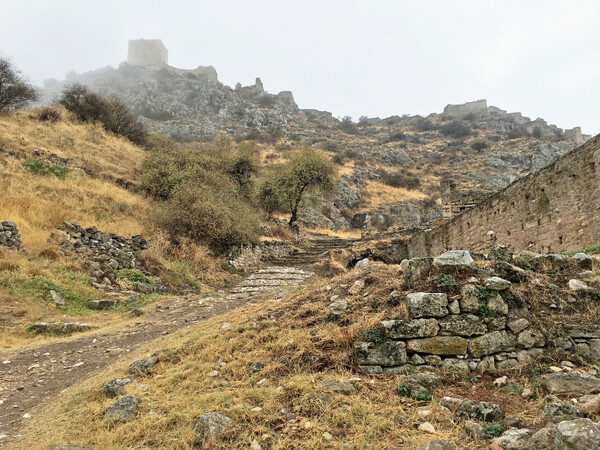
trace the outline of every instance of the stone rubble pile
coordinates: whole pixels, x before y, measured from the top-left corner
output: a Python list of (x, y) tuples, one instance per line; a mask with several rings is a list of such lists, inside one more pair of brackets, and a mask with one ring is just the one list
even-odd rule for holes
[(22, 252), (25, 251), (16, 223), (11, 221), (4, 221), (0, 223), (0, 247), (5, 248), (17, 250)]

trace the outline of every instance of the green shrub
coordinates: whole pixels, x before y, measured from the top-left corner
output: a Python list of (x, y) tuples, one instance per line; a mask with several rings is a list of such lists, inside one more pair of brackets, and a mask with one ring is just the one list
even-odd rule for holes
[(29, 172), (36, 175), (40, 175), (44, 176), (53, 175), (60, 179), (64, 179), (68, 173), (68, 168), (55, 165), (49, 163), (49, 162), (41, 160), (34, 160), (28, 159), (22, 162), (23, 167)]
[(475, 139), (470, 143), (470, 147), (474, 149), (475, 150), (480, 151), (490, 146), (489, 145), (484, 139)]
[(332, 141), (325, 141), (320, 144), (321, 148), (326, 151), (330, 152), (335, 153), (339, 152), (340, 148), (339, 144), (336, 143)]
[(155, 286), (155, 280), (154, 280), (140, 271), (135, 269), (123, 269), (115, 271), (116, 278), (120, 280), (125, 280), (135, 284), (136, 283), (142, 283), (151, 286)]
[(382, 339), (380, 330), (376, 329), (369, 329), (367, 330), (362, 330), (360, 333), (360, 337), (363, 341), (372, 342), (376, 344), (379, 344), (383, 342), (383, 339)]
[(484, 430), (486, 435), (490, 438), (501, 436), (504, 431), (503, 427), (498, 423), (490, 423), (488, 424), (483, 424)]
[(406, 134), (401, 131), (398, 131), (391, 134), (388, 139), (391, 142), (401, 141), (405, 139), (406, 138)]
[(448, 293), (452, 293), (460, 291), (460, 286), (456, 283), (452, 275), (446, 274), (441, 274), (429, 277), (425, 282), (426, 287), (433, 287), (436, 289), (441, 290)]
[(455, 138), (461, 138), (469, 136), (471, 134), (471, 130), (468, 125), (460, 121), (453, 121), (443, 125), (440, 130), (443, 135)]

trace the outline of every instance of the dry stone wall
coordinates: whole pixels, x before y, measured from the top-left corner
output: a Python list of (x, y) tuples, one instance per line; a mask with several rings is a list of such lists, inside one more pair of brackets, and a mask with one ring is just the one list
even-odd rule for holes
[(22, 243), (21, 237), (18, 231), (17, 224), (11, 221), (4, 221), (0, 223), (0, 248), (5, 248), (12, 249), (20, 251), (24, 251), (24, 247)]
[(237, 269), (242, 269), (257, 265), (262, 261), (269, 260), (275, 260), (289, 256), (293, 253), (293, 249), (291, 245), (287, 243), (278, 241), (266, 241), (255, 245), (254, 244), (242, 245), (231, 250), (228, 255), (228, 261), (231, 266)]
[(67, 222), (63, 222), (55, 233), (50, 236), (49, 243), (57, 245), (63, 254), (75, 256), (84, 261), (84, 265), (92, 277), (93, 282), (110, 286), (115, 282), (114, 271), (124, 269), (134, 269), (146, 272), (145, 268), (139, 258), (140, 252), (147, 248), (147, 242), (139, 236), (128, 238), (120, 236), (114, 233), (105, 233), (99, 230), (94, 226), (86, 228)]
[(436, 228), (416, 234), (406, 241), (406, 257), (432, 256), (450, 249), (467, 249), (481, 253), (497, 242), (507, 243), (512, 251), (527, 250), (545, 253), (561, 252), (600, 245), (600, 136), (598, 136), (539, 171), (521, 178), (474, 208), (469, 210)]

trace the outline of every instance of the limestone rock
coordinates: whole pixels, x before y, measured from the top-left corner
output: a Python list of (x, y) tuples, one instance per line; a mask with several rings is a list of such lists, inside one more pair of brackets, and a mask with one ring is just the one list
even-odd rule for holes
[(566, 256), (561, 254), (541, 254), (543, 255), (538, 255), (533, 258), (533, 261), (536, 266), (541, 269), (549, 268), (550, 269), (557, 270), (564, 269), (568, 267), (568, 260)]
[(555, 450), (556, 448), (554, 444), (554, 437), (556, 430), (556, 425), (549, 425), (539, 430), (531, 436), (528, 442), (529, 447), (525, 449), (546, 450)]
[(482, 424), (469, 420), (465, 421), (465, 429), (467, 436), (468, 436), (474, 439), (480, 439), (482, 440), (487, 439), (486, 429)]
[(408, 308), (411, 318), (428, 317), (442, 317), (448, 314), (448, 310), (447, 307), (448, 303), (446, 294), (440, 293), (411, 293), (407, 295)]
[(356, 394), (357, 391), (353, 384), (349, 382), (340, 382), (335, 380), (327, 379), (320, 382), (320, 383), (323, 388), (331, 391), (338, 394), (347, 395), (351, 395)]
[(436, 431), (432, 424), (428, 422), (423, 422), (425, 423), (421, 423), (418, 427), (418, 430), (421, 431), (432, 434), (435, 434)]
[(588, 450), (600, 448), (600, 428), (593, 422), (590, 419), (584, 418), (560, 422), (557, 426), (554, 439), (554, 443), (557, 449), (566, 450)]
[(487, 304), (488, 308), (492, 309), (496, 311), (501, 314), (505, 315), (508, 314), (508, 306), (500, 294), (497, 295), (488, 300)]
[(507, 323), (509, 329), (515, 333), (519, 333), (525, 329), (529, 326), (529, 322), (527, 319), (522, 318), (514, 320), (513, 320)]
[(568, 404), (558, 403), (546, 403), (542, 415), (543, 418), (549, 419), (553, 422), (557, 423), (563, 420), (571, 420), (575, 418), (585, 417), (583, 413), (579, 408)]
[(427, 271), (432, 267), (433, 259), (431, 258), (413, 258), (403, 260), (400, 266), (403, 276), (407, 283), (412, 283), (416, 281), (421, 275)]
[(459, 300), (460, 308), (463, 313), (465, 312), (474, 313), (478, 312), (479, 305), (480, 303), (478, 295), (479, 290), (476, 285), (468, 284), (462, 288), (461, 295), (461, 299)]
[(438, 335), (439, 327), (436, 319), (423, 319), (405, 320), (397, 320), (381, 321), (384, 328), (384, 334), (388, 337), (394, 339), (429, 337)]
[(344, 300), (337, 300), (339, 301), (332, 302), (329, 306), (329, 314), (332, 316), (341, 317), (346, 311), (348, 307), (347, 302)]
[(439, 336), (429, 338), (408, 340), (406, 344), (406, 348), (409, 353), (424, 353), (436, 355), (461, 355), (466, 353), (468, 343), (467, 339), (455, 336)]
[(569, 289), (576, 291), (585, 290), (589, 289), (588, 285), (584, 282), (580, 280), (574, 279), (570, 279), (568, 283)]
[(29, 326), (27, 330), (31, 332), (40, 333), (65, 334), (70, 334), (76, 332), (82, 332), (89, 331), (92, 327), (88, 324), (75, 323), (67, 322), (38, 322)]
[(499, 405), (491, 403), (475, 401), (476, 400), (465, 399), (455, 411), (455, 416), (459, 418), (470, 419), (488, 422), (497, 422), (501, 420), (505, 417), (505, 412), (503, 407)]
[(104, 420), (109, 423), (122, 422), (128, 422), (134, 418), (138, 410), (138, 406), (141, 402), (141, 400), (134, 396), (126, 396), (120, 398), (115, 402), (109, 406), (104, 415)]
[(370, 260), (368, 258), (364, 258), (356, 263), (355, 268), (358, 269), (366, 267), (370, 264)]
[(66, 305), (64, 297), (58, 292), (54, 290), (49, 290), (49, 294), (53, 303), (58, 306), (62, 306)]
[(545, 340), (544, 336), (540, 331), (530, 328), (528, 328), (518, 334), (517, 341), (518, 347), (528, 349), (534, 347), (543, 347), (545, 344)]
[(96, 310), (103, 310), (111, 308), (118, 305), (119, 301), (115, 299), (103, 299), (99, 300), (92, 300), (88, 301), (88, 308)]
[(482, 321), (480, 317), (470, 314), (465, 314), (461, 315), (449, 316), (439, 320), (438, 322), (441, 334), (447, 334), (465, 336), (482, 335), (486, 333), (487, 329), (486, 325)]
[(472, 272), (475, 268), (475, 263), (469, 252), (464, 250), (450, 250), (433, 259), (433, 266), (444, 271), (458, 272)]
[(423, 393), (433, 395), (435, 388), (439, 386), (441, 382), (440, 377), (433, 373), (427, 372), (424, 372), (402, 377), (402, 381), (409, 389), (411, 397)]
[(447, 358), (443, 360), (442, 367), (447, 371), (451, 373), (459, 373), (464, 374), (470, 372), (469, 364), (467, 360), (455, 358)]
[(529, 275), (526, 271), (518, 267), (508, 263), (504, 261), (494, 261), (494, 271), (502, 278), (514, 283), (519, 283), (527, 279)]
[(582, 324), (577, 323), (565, 325), (565, 330), (569, 337), (573, 338), (596, 339), (600, 339), (600, 325), (586, 324)]
[(131, 383), (135, 379), (132, 377), (127, 377), (125, 378), (117, 378), (112, 380), (108, 382), (103, 386), (103, 390), (104, 394), (108, 397), (117, 397), (125, 395), (126, 391), (125, 386)]
[(494, 331), (474, 339), (469, 344), (469, 352), (472, 356), (477, 358), (501, 352), (510, 351), (514, 350), (516, 346), (516, 340), (515, 336), (505, 331)]
[(510, 288), (512, 284), (511, 282), (502, 278), (496, 276), (487, 278), (484, 282), (484, 286), (489, 289), (498, 291), (502, 291), (506, 290)]
[(499, 244), (495, 244), (490, 250), (488, 255), (489, 259), (499, 261), (503, 261), (508, 262), (512, 261), (513, 254), (506, 246)]
[(355, 358), (358, 365), (375, 366), (397, 366), (405, 364), (407, 360), (406, 350), (406, 346), (405, 342), (387, 340), (382, 343), (378, 344), (371, 342), (356, 342), (354, 345)]
[(128, 374), (136, 375), (141, 374), (146, 375), (149, 373), (149, 369), (155, 366), (159, 361), (155, 358), (149, 358), (147, 359), (142, 359), (133, 361), (128, 370)]
[(587, 270), (592, 270), (592, 268), (593, 258), (590, 256), (584, 253), (575, 253), (577, 254), (573, 255), (573, 261), (574, 259), (579, 267), (579, 268)]
[(193, 426), (194, 431), (208, 441), (214, 441), (226, 432), (233, 424), (233, 420), (222, 414), (214, 412), (204, 414), (194, 421)]
[(537, 431), (533, 429), (510, 429), (505, 431), (502, 435), (492, 440), (491, 442), (506, 450), (525, 450), (529, 448), (529, 438)]
[(567, 373), (561, 372), (557, 373), (545, 374), (541, 376), (541, 384), (546, 390), (552, 394), (578, 393), (585, 394), (593, 394), (600, 393), (600, 378), (574, 373)]

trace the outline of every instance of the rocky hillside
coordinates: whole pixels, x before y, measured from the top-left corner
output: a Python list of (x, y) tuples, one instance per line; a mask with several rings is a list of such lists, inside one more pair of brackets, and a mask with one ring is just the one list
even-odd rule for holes
[(498, 245), (485, 256), (462, 251), (449, 252), (438, 257), (406, 260), (400, 266), (361, 261), (352, 272), (319, 284), (292, 297), (266, 303), (248, 304), (239, 310), (208, 320), (199, 332), (120, 368), (110, 370), (32, 418), (20, 445), (27, 445), (35, 437), (36, 443), (71, 444), (101, 448), (124, 446), (235, 448), (345, 448), (484, 449), (491, 443), (490, 449), (562, 449), (585, 450), (600, 447), (600, 403), (598, 301), (598, 258), (586, 255), (538, 255), (524, 252), (515, 257), (504, 247)]
[[(296, 143), (305, 142), (330, 152), (333, 159), (342, 166), (342, 177), (333, 199), (315, 199), (305, 205), (304, 224), (312, 228), (318, 227), (334, 229), (369, 228), (383, 230), (392, 227), (406, 228), (429, 225), (442, 217), (442, 203), (452, 201), (466, 191), (468, 200), (481, 199), (502, 188), (524, 174), (544, 166), (588, 139), (579, 128), (564, 130), (539, 118), (534, 120), (517, 113), (509, 113), (482, 100), (459, 105), (449, 105), (440, 113), (433, 113), (426, 117), (403, 115), (381, 119), (363, 117), (356, 123), (349, 118), (337, 119), (327, 112), (298, 108), (290, 91), (283, 91), (276, 95), (266, 92), (259, 78), (253, 86), (231, 88), (220, 83), (213, 67), (184, 70), (168, 66), (161, 69), (146, 69), (122, 63), (117, 69), (106, 68), (71, 77), (67, 82), (47, 82), (44, 102), (51, 102), (69, 82), (81, 82), (102, 94), (123, 100), (151, 130), (169, 135), (181, 141), (207, 141), (222, 131), (237, 139), (249, 139), (272, 143), (280, 153)], [(450, 182), (455, 190), (451, 199), (442, 197), (440, 187), (442, 181)]]

